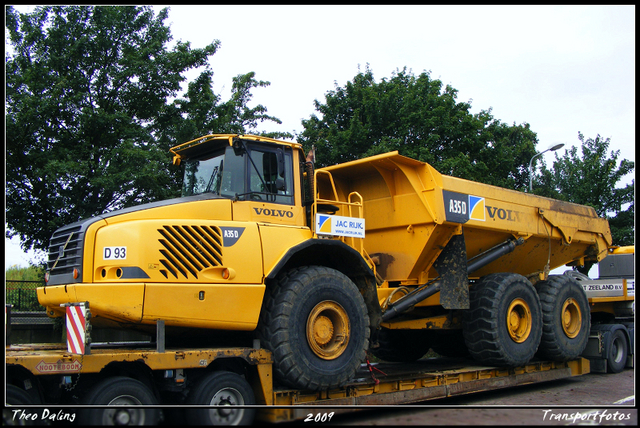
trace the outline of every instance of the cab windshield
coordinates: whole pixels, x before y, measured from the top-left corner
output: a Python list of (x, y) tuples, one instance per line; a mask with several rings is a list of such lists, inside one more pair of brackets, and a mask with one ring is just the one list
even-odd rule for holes
[(278, 165), (279, 157), (275, 148), (254, 144), (244, 146), (240, 149), (228, 146), (216, 150), (194, 159), (184, 161), (185, 168), (182, 191), (182, 196), (188, 196), (211, 193), (227, 199), (263, 201), (275, 203), (293, 204), (292, 163), (292, 155), (290, 150), (281, 151), (280, 155), (284, 165)]

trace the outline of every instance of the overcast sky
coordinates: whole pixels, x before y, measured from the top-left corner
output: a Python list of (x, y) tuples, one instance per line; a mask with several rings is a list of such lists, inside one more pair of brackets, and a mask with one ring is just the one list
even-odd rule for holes
[[(282, 125), (266, 124), (258, 130), (302, 132), (301, 120), (314, 114), (313, 100), (323, 101), (325, 93), (338, 85), (342, 87), (369, 64), (376, 81), (390, 77), (395, 70), (406, 67), (416, 75), (425, 72), (458, 90), (458, 102), (471, 102), (472, 114), (491, 108), (494, 118), (508, 124), (529, 123), (539, 140), (539, 152), (557, 143), (565, 143), (559, 154), (572, 146), (579, 147), (578, 132), (589, 138), (611, 138), (610, 150), (620, 150), (620, 157), (635, 161), (635, 6), (252, 6), (171, 6), (165, 24), (169, 26), (175, 40), (190, 41), (192, 48), (201, 48), (215, 40), (221, 41), (220, 50), (209, 59), (214, 75), (214, 91), (227, 99), (234, 75), (255, 71), (257, 79), (271, 82), (270, 87), (253, 89), (253, 103), (266, 106), (269, 114), (282, 120)], [(29, 258), (6, 239), (6, 265), (27, 265)], [(543, 156), (550, 166), (554, 157), (551, 152)], [(28, 12), (29, 7), (21, 6), (19, 10)], [(158, 11), (166, 6), (153, 6)]]

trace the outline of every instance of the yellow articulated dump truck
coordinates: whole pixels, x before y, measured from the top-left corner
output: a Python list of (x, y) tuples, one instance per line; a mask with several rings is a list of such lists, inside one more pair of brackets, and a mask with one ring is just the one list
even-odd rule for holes
[(180, 198), (110, 212), (60, 228), (51, 238), (46, 286), (38, 288), (38, 299), (52, 317), (65, 315), (65, 305), (88, 302), (94, 327), (153, 329), (162, 321), (169, 341), (193, 339), (197, 343), (247, 337), (272, 353), (275, 382), (304, 390), (322, 390), (346, 384), (370, 353), (388, 362), (417, 360), (431, 349), (442, 355), (470, 355), (480, 363), (513, 368), (536, 358), (564, 362), (581, 356), (590, 332), (589, 305), (583, 289), (573, 277), (548, 275), (555, 267), (599, 262), (612, 244), (608, 223), (591, 208), (442, 175), (429, 165), (392, 152), (316, 170), (299, 144), (251, 135), (207, 135), (172, 148), (174, 163), (184, 165), (183, 193)]

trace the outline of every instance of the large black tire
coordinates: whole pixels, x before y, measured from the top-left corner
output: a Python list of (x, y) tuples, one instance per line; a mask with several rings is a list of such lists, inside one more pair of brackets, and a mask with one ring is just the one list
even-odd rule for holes
[(382, 360), (389, 362), (412, 362), (417, 360), (424, 356), (430, 349), (430, 342), (424, 331), (420, 330), (393, 330), (382, 328), (378, 333), (377, 340), (379, 346), (371, 349), (373, 355)]
[(574, 279), (565, 275), (552, 275), (547, 280), (538, 282), (535, 287), (540, 299), (543, 317), (543, 331), (538, 354), (540, 358), (555, 361), (567, 361), (579, 357), (583, 352), (587, 344), (591, 327), (589, 303), (586, 295), (581, 285)]
[(538, 349), (542, 332), (542, 317), (539, 299), (533, 286), (524, 276), (511, 273), (495, 273), (486, 276), (470, 288), (470, 309), (465, 312), (463, 320), (463, 333), (466, 345), (472, 357), (483, 364), (510, 367), (520, 366), (530, 361)]
[[(80, 425), (157, 425), (160, 415), (159, 408), (141, 408), (135, 406), (146, 405), (154, 405), (158, 404), (157, 400), (152, 391), (143, 382), (124, 376), (114, 376), (101, 381), (91, 388), (83, 398), (81, 404), (88, 405), (102, 405), (115, 406), (111, 408), (82, 408), (78, 415), (78, 421)], [(134, 407), (123, 407), (129, 405)]]
[(606, 356), (607, 358), (607, 371), (613, 373), (618, 373), (622, 371), (626, 365), (628, 350), (627, 341), (624, 333), (620, 330), (615, 330), (612, 334), (610, 345)]
[(263, 346), (273, 352), (275, 380), (298, 389), (317, 390), (336, 387), (344, 383), (353, 376), (364, 359), (369, 342), (370, 330), (368, 313), (361, 293), (352, 281), (342, 273), (326, 267), (312, 266), (294, 269), (282, 277), (269, 291), (265, 299), (258, 328), (258, 335)]
[(247, 381), (241, 376), (235, 373), (226, 371), (220, 371), (203, 376), (188, 393), (187, 404), (194, 405), (211, 405), (216, 407), (211, 409), (203, 408), (197, 408), (189, 409), (186, 415), (188, 425), (251, 425), (254, 419), (256, 409), (235, 406), (255, 405), (255, 399), (253, 390)]
[[(6, 384), (6, 403), (9, 407), (3, 407), (3, 426), (34, 425), (41, 425), (40, 421), (37, 422), (30, 419), (24, 419), (16, 418), (12, 411), (12, 407), (16, 406), (16, 409), (25, 410), (22, 406), (29, 405), (38, 404), (28, 392), (17, 386), (10, 384)], [(31, 413), (28, 408), (26, 412)]]
[(8, 384), (6, 387), (6, 404), (15, 406), (28, 405), (38, 404), (33, 399), (31, 395), (25, 390), (14, 385)]

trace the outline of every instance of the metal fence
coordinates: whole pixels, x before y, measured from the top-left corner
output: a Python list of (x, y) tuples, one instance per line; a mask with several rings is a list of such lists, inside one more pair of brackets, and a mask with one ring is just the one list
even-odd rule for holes
[(37, 297), (36, 288), (44, 285), (44, 281), (31, 281), (5, 280), (6, 300), (6, 304), (12, 304), (12, 312), (45, 312), (45, 308), (39, 304)]

